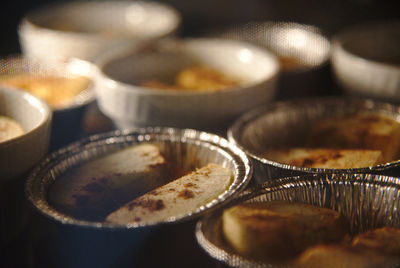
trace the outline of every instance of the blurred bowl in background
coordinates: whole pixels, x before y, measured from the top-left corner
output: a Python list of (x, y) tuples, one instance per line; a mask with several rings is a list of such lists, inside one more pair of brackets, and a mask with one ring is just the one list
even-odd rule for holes
[[(49, 149), (52, 114), (51, 110), (45, 102), (27, 92), (0, 86), (0, 129), (0, 133), (15, 128), (8, 124), (10, 118), (23, 128), (23, 133), (20, 133), (12, 138), (0, 141), (0, 219), (0, 247), (2, 248), (15, 238), (17, 234), (21, 231), (27, 220), (27, 216), (25, 208), (23, 187), (27, 173), (45, 156)], [(5, 117), (8, 121), (3, 121)]]
[(53, 111), (53, 116), (51, 146), (54, 149), (75, 140), (79, 134), (81, 129), (81, 123), (86, 107), (95, 101), (95, 95), (93, 78), (95, 69), (94, 65), (86, 61), (74, 58), (71, 58), (62, 62), (43, 62), (40, 60), (17, 55), (0, 59), (0, 85), (5, 85), (9, 87), (23, 89), (41, 98), (47, 102)]
[(212, 30), (208, 35), (215, 36), (224, 38), (249, 42), (265, 48), (276, 54), (280, 62), (281, 70), (277, 94), (278, 98), (293, 98), (314, 95), (326, 95), (332, 93), (329, 82), (330, 80), (329, 61), (330, 55), (330, 42), (328, 38), (321, 29), (315, 26), (302, 24), (293, 22), (274, 21), (261, 22), (254, 21), (246, 23), (234, 25), (217, 30)]
[(346, 28), (334, 36), (332, 40), (332, 70), (338, 84), (344, 89), (346, 93), (352, 95), (372, 97), (393, 102), (398, 102), (400, 98), (400, 20), (389, 20), (385, 21), (378, 21), (361, 24)]
[[(296, 100), (282, 101), (256, 108), (240, 117), (228, 130), (228, 139), (246, 152), (253, 161), (254, 167), (254, 179), (261, 184), (265, 180), (270, 180), (282, 177), (293, 176), (310, 173), (337, 173), (341, 172), (364, 173), (371, 173), (395, 176), (398, 172), (400, 161), (398, 146), (400, 139), (400, 108), (389, 103), (363, 99), (331, 97), (318, 97)], [(307, 160), (310, 165), (314, 162), (322, 164), (328, 156), (333, 159), (341, 157), (342, 152), (337, 152), (332, 155), (326, 154), (322, 157), (316, 158), (312, 156), (303, 157), (304, 162), (298, 161), (297, 165), (284, 162), (279, 162), (270, 154), (266, 154), (269, 150), (280, 149), (288, 151), (293, 148), (314, 149), (358, 149), (381, 150), (393, 150), (395, 156), (376, 164), (369, 164), (365, 166), (335, 168), (329, 167), (310, 167), (304, 164)], [(328, 120), (335, 123), (322, 125), (321, 121)], [(355, 115), (364, 115), (367, 117), (359, 117), (357, 122)], [(364, 158), (359, 158), (355, 163), (361, 162)], [(379, 125), (373, 125), (378, 122), (383, 122)], [(349, 162), (353, 159), (347, 159), (345, 163)], [(313, 133), (319, 125), (319, 130)], [(386, 135), (384, 142), (382, 135)]]
[[(225, 128), (239, 115), (253, 107), (270, 102), (275, 96), (275, 83), (279, 70), (278, 60), (272, 53), (243, 42), (229, 40), (200, 38), (164, 40), (155, 45), (141, 51), (133, 51), (129, 45), (118, 47), (105, 53), (95, 61), (100, 69), (96, 85), (99, 108), (114, 121), (117, 127), (122, 129), (140, 126), (166, 126), (212, 130), (220, 130)], [(213, 70), (211, 74), (207, 71), (194, 74), (188, 79), (191, 85), (186, 88), (168, 85), (178, 79), (181, 72), (200, 66)], [(222, 87), (218, 84), (221, 77), (228, 77), (236, 82)], [(212, 82), (209, 86), (202, 89), (200, 85)], [(152, 86), (148, 84), (154, 83), (159, 86)]]
[(18, 31), (22, 53), (30, 57), (34, 57), (44, 60), (62, 59), (72, 57), (90, 60), (104, 49), (116, 43), (128, 40), (134, 40), (139, 43), (145, 40), (152, 40), (164, 37), (175, 33), (179, 29), (181, 18), (177, 10), (166, 4), (148, 1), (74, 1), (74, 2), (54, 4), (34, 10), (25, 15), (20, 23)]

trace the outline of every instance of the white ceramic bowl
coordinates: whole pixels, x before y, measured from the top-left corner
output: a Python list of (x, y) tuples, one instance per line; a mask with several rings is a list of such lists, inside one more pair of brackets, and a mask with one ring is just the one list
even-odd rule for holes
[(150, 1), (75, 1), (55, 4), (34, 10), (24, 16), (20, 23), (18, 32), (20, 40), (21, 49), (24, 54), (46, 60), (50, 60), (68, 57), (77, 57), (86, 60), (90, 60), (102, 50), (112, 44), (131, 39), (137, 42), (161, 38), (175, 33), (179, 27), (181, 19), (179, 12), (169, 5)]
[(21, 125), (25, 132), (24, 134), (8, 140), (0, 142), (0, 185), (8, 181), (24, 174), (32, 168), (47, 152), (49, 148), (51, 126), (52, 114), (51, 110), (47, 104), (43, 101), (25, 91), (0, 86), (0, 115), (8, 117), (15, 120)]
[(0, 116), (5, 116), (14, 120), (22, 126), (24, 134), (0, 142), (0, 247), (5, 248), (21, 233), (28, 222), (29, 216), (24, 197), (24, 185), (25, 179), (28, 173), (45, 155), (49, 149), (52, 115), (51, 109), (45, 102), (30, 94), (25, 91), (0, 86)]
[[(212, 130), (221, 129), (228, 125), (238, 116), (253, 107), (270, 102), (274, 98), (276, 81), (279, 71), (279, 64), (275, 55), (263, 49), (250, 44), (238, 41), (207, 38), (194, 38), (177, 40), (164, 40), (151, 47), (138, 52), (133, 51), (129, 45), (119, 47), (109, 51), (95, 61), (100, 69), (96, 85), (96, 91), (100, 109), (115, 122), (116, 126), (123, 129), (141, 126), (166, 126)], [(139, 86), (139, 81), (149, 79), (163, 80), (174, 77), (181, 69), (199, 64), (207, 66), (245, 82), (238, 86), (216, 91), (186, 90), (175, 90), (153, 89)]]
[(350, 27), (336, 34), (333, 39), (332, 58), (333, 73), (338, 83), (348, 94), (372, 97), (393, 101), (400, 101), (400, 20), (391, 20), (363, 24)]

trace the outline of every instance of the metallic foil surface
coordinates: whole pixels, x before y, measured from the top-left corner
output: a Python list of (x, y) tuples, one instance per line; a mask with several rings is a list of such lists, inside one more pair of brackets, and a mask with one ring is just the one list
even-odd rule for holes
[(48, 202), (47, 197), (48, 190), (52, 183), (64, 173), (75, 166), (128, 146), (145, 142), (157, 145), (164, 156), (169, 160), (184, 168), (192, 170), (210, 163), (217, 163), (231, 170), (233, 175), (232, 183), (228, 189), (213, 200), (184, 216), (173, 218), (161, 223), (173, 223), (191, 219), (220, 206), (234, 197), (247, 185), (251, 178), (252, 172), (251, 162), (242, 150), (231, 144), (225, 139), (217, 135), (190, 129), (162, 128), (141, 128), (136, 130), (124, 131), (115, 131), (91, 136), (85, 139), (78, 141), (47, 156), (31, 173), (28, 178), (25, 189), (27, 200), (42, 214), (51, 219), (64, 224), (89, 227), (99, 229), (133, 229), (144, 226), (137, 224), (120, 225), (108, 223), (79, 220), (55, 210)]
[[(233, 205), (243, 202), (258, 202), (278, 200), (285, 200), (313, 205), (333, 209), (340, 212), (350, 224), (350, 232), (354, 234), (375, 228), (389, 226), (400, 228), (400, 216), (399, 212), (400, 200), (400, 179), (393, 177), (371, 174), (309, 174), (301, 176), (283, 178), (268, 182), (255, 188), (247, 190), (229, 205)], [(221, 227), (221, 215), (223, 210), (219, 209), (198, 221), (196, 228), (196, 238), (201, 247), (213, 258), (231, 267), (284, 267), (265, 263), (257, 262), (241, 257), (230, 248), (224, 240)]]
[(384, 115), (396, 121), (400, 122), (400, 108), (395, 105), (368, 99), (350, 98), (327, 97), (304, 98), (296, 100), (277, 102), (257, 108), (245, 114), (241, 117), (229, 128), (227, 133), (228, 139), (246, 152), (253, 161), (254, 167), (254, 174), (255, 180), (259, 183), (269, 180), (282, 177), (293, 176), (308, 173), (330, 173), (334, 172), (339, 173), (347, 172), (356, 173), (373, 173), (393, 176), (399, 168), (400, 160), (375, 166), (371, 166), (363, 168), (341, 169), (312, 168), (300, 167), (280, 163), (261, 157), (262, 153), (272, 146), (279, 147), (302, 146), (309, 130), (317, 121), (334, 116), (338, 116), (359, 113), (376, 113)]

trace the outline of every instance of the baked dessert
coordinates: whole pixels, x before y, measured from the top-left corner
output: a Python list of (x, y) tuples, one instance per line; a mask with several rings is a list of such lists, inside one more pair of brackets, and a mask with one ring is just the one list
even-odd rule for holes
[(1, 75), (0, 77), (0, 84), (20, 88), (28, 91), (34, 95), (44, 100), (54, 109), (65, 107), (67, 105), (80, 93), (88, 87), (90, 81), (88, 78), (80, 76), (73, 77), (69, 77), (46, 75), (37, 75), (26, 73), (19, 74)]
[(322, 243), (332, 243), (340, 241), (347, 236), (347, 226), (344, 219), (338, 212), (333, 210), (300, 203), (293, 203), (286, 201), (274, 201), (268, 202), (247, 203), (236, 205), (224, 211), (222, 215), (222, 232), (227, 243), (238, 253), (248, 258), (271, 263), (280, 263), (289, 262), (296, 257), (304, 250), (308, 247)]
[(376, 229), (372, 230), (359, 234), (353, 238), (352, 247), (365, 250), (371, 250), (375, 252), (396, 257), (400, 260), (400, 229), (396, 228), (388, 227), (383, 227)]
[(315, 168), (343, 169), (352, 168), (359, 168), (378, 165), (384, 163), (381, 151), (379, 150), (355, 149), (342, 149), (320, 148), (290, 148), (284, 149), (280, 148), (278, 149), (268, 149), (263, 155), (263, 157), (276, 162), (300, 167)]
[(357, 235), (354, 237), (350, 244), (342, 245), (320, 245), (312, 247), (303, 252), (299, 258), (295, 263), (297, 267), (305, 267), (309, 268), (318, 267), (340, 267), (347, 268), (358, 267), (363, 268), (394, 267), (400, 263), (400, 229), (389, 227), (384, 227), (365, 232)]
[(392, 267), (396, 263), (395, 259), (384, 255), (372, 250), (367, 251), (358, 249), (347, 245), (318, 245), (309, 248), (303, 252), (299, 258), (294, 263), (293, 267), (304, 268), (322, 268), (320, 267), (329, 268), (371, 268)]
[(131, 146), (83, 164), (69, 170), (60, 177), (56, 179), (49, 189), (48, 196), (49, 203), (58, 210), (79, 219), (99, 221), (103, 221), (108, 214), (134, 198), (139, 196), (173, 180), (183, 175), (186, 171), (167, 161), (161, 153), (158, 147), (153, 144), (145, 143)]
[(194, 66), (185, 69), (180, 72), (177, 76), (176, 80), (176, 84), (185, 89), (202, 90), (219, 90), (239, 85), (239, 81), (221, 72), (209, 67), (205, 66)]
[(201, 65), (195, 65), (183, 69), (178, 73), (174, 79), (174, 83), (170, 84), (155, 80), (144, 81), (140, 86), (151, 88), (161, 89), (184, 90), (209, 91), (215, 91), (237, 86), (240, 84), (238, 80), (231, 77), (213, 68), (207, 66)]
[(305, 144), (305, 147), (322, 148), (360, 149), (379, 150), (382, 152), (382, 162), (389, 162), (399, 158), (400, 138), (400, 124), (396, 121), (388, 117), (378, 114), (356, 114), (337, 117), (333, 117), (317, 122), (312, 128)]
[(0, 142), (3, 142), (24, 134), (25, 132), (20, 124), (16, 121), (8, 117), (0, 115)]
[(228, 189), (232, 181), (232, 174), (230, 170), (219, 165), (211, 163), (191, 173), (177, 179), (137, 198), (131, 201), (107, 216), (106, 221), (119, 224), (136, 223), (151, 223), (163, 221), (189, 213), (206, 204)]

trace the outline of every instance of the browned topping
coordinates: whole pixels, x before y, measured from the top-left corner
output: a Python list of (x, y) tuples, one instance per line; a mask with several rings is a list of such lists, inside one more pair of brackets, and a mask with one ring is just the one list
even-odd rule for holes
[(136, 222), (142, 221), (141, 220), (141, 218), (139, 217), (137, 217), (133, 220)]
[(6, 85), (23, 89), (43, 99), (53, 108), (60, 108), (70, 103), (73, 98), (84, 90), (89, 86), (90, 81), (88, 78), (81, 76), (77, 77), (73, 77), (46, 75), (38, 75), (27, 73), (14, 74), (0, 76), (0, 82), (2, 85)]
[(147, 194), (156, 196), (160, 193), (158, 191), (154, 190), (150, 192)]
[(215, 69), (208, 66), (194, 66), (185, 68), (178, 73), (173, 79), (174, 80), (171, 84), (164, 81), (154, 80), (143, 81), (139, 86), (150, 88), (162, 89), (169, 90), (179, 90), (183, 91), (190, 90), (207, 91), (211, 91), (222, 90), (226, 88), (238, 86), (240, 82), (237, 78), (233, 78)]
[(303, 160), (303, 162), (301, 166), (305, 167), (303, 166), (309, 166), (313, 165), (314, 161), (315, 160), (307, 158)]
[(195, 184), (190, 182), (185, 184), (184, 183), (184, 187), (189, 188), (191, 187), (196, 189), (199, 187)]
[(332, 154), (332, 159), (338, 159), (342, 157), (343, 155), (338, 152), (334, 154)]
[(176, 189), (171, 188), (167, 190), (170, 192), (174, 192), (175, 190)]
[(128, 208), (130, 211), (134, 209), (136, 207), (142, 207), (147, 209), (150, 211), (156, 211), (165, 208), (165, 206), (162, 200), (158, 199), (157, 200), (153, 199), (149, 199), (145, 200), (137, 200), (132, 202), (128, 204)]
[(132, 202), (128, 204), (128, 210), (131, 211), (135, 208), (133, 207), (136, 207), (138, 205), (134, 202)]
[(321, 154), (315, 155), (308, 157), (294, 160), (289, 164), (302, 167), (311, 167), (315, 165), (321, 165), (326, 164), (329, 160), (341, 158), (342, 156), (339, 151), (333, 150), (326, 154)]
[(207, 169), (205, 168), (201, 170), (196, 170), (195, 173), (198, 174), (203, 175), (205, 177), (209, 177), (209, 176), (211, 172), (211, 170), (207, 168)]
[(181, 198), (186, 199), (194, 198), (194, 192), (190, 190), (185, 189), (183, 190), (180, 192), (179, 192), (177, 196)]

